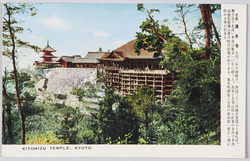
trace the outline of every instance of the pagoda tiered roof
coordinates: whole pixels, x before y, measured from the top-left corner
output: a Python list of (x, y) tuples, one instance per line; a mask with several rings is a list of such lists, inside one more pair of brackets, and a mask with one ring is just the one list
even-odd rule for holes
[(49, 46), (49, 40), (47, 40), (47, 46), (42, 49), (41, 48), (41, 52), (56, 52), (56, 50)]
[(57, 51), (48, 45), (46, 47), (41, 50), (41, 52), (47, 52), (45, 51), (50, 52), (55, 52)]
[(44, 55), (39, 58), (58, 58), (56, 56), (52, 55)]

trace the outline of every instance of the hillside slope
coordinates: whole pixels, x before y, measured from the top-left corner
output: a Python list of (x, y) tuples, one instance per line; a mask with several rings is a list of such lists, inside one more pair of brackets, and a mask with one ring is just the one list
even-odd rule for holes
[(35, 87), (38, 91), (45, 91), (50, 92), (56, 94), (68, 94), (75, 88), (82, 88), (86, 82), (91, 82), (91, 84), (95, 84), (96, 83), (97, 71), (96, 69), (92, 69), (72, 68), (54, 68), (46, 75), (46, 79), (43, 79), (39, 81)]

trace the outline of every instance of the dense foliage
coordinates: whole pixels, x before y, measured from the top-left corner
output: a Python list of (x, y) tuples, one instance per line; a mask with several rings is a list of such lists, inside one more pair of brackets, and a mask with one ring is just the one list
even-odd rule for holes
[[(164, 141), (165, 143), (176, 144), (220, 144), (220, 47), (213, 37), (218, 36), (215, 29), (215, 35), (209, 35), (209, 47), (206, 42), (204, 47), (192, 48), (192, 44), (189, 45), (178, 37), (166, 26), (162, 25), (160, 26), (157, 21), (155, 22), (151, 15), (156, 10), (150, 10), (146, 12), (151, 19), (147, 18), (140, 27), (142, 31), (137, 33), (137, 39), (135, 49), (137, 51), (142, 48), (150, 51), (154, 51), (156, 57), (162, 60), (160, 64), (171, 72), (170, 73), (176, 78), (174, 89), (170, 96), (166, 101), (163, 106), (166, 106), (171, 113), (169, 115), (171, 119), (164, 128), (163, 134), (165, 135), (165, 138), (172, 138)], [(200, 22), (199, 26), (195, 29), (202, 29), (206, 28), (207, 22)], [(220, 7), (216, 6), (212, 6), (213, 13)], [(138, 5), (138, 9), (145, 11), (142, 5)], [(159, 33), (148, 29), (152, 28), (152, 25)], [(182, 13), (183, 22), (185, 22), (184, 15)], [(183, 13), (181, 9), (176, 11)], [(185, 5), (181, 7), (191, 7)], [(185, 30), (185, 32), (188, 38), (189, 36)], [(178, 9), (181, 6), (177, 6)]]

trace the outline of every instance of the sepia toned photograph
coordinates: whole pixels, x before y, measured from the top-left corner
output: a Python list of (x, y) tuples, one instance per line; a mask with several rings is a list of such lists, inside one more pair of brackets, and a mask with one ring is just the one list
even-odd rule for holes
[(2, 89), (2, 145), (24, 145), (113, 144), (150, 145), (221, 145), (221, 4), (152, 4), (70, 3), (4, 3), (2, 9), (3, 16)]

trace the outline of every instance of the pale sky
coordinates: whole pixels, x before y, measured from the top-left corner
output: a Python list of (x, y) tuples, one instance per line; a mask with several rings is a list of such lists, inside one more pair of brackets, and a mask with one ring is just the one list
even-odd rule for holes
[[(20, 24), (25, 28), (29, 28), (30, 30), (16, 36), (22, 40), (29, 42), (42, 48), (46, 46), (48, 39), (51, 47), (57, 50), (54, 54), (55, 56), (70, 55), (80, 55), (84, 57), (88, 51), (98, 51), (99, 47), (102, 47), (103, 51), (113, 50), (136, 38), (136, 32), (140, 31), (139, 25), (147, 18), (147, 14), (137, 11), (137, 4), (95, 4), (79, 3), (75, 4), (63, 3), (38, 3), (33, 5), (38, 9), (37, 15), (33, 17), (21, 15), (15, 18), (24, 22)], [(160, 10), (160, 13), (155, 13), (154, 16), (155, 20), (163, 21), (165, 19), (169, 19), (166, 23), (169, 27), (175, 33), (183, 32), (183, 27), (179, 28), (173, 18), (179, 15), (175, 12), (176, 8), (174, 4), (147, 4), (143, 6), (147, 9), (155, 8)], [(18, 64), (20, 68), (24, 68), (30, 65), (31, 67), (35, 60), (42, 61), (40, 57), (43, 53), (36, 53), (31, 50), (23, 48), (18, 50), (19, 54)], [(190, 31), (197, 25), (201, 15), (199, 10), (187, 16), (187, 24)], [(220, 13), (213, 15), (213, 17), (218, 29), (220, 25)], [(9, 64), (3, 57), (3, 64)]]

